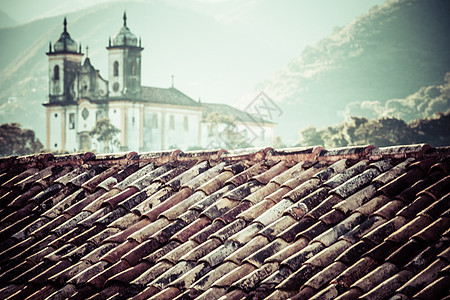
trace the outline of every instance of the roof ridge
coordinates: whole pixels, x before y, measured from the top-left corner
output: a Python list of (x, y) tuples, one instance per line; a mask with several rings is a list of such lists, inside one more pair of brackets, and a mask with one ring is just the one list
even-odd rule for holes
[(266, 160), (279, 161), (283, 160), (295, 162), (304, 161), (314, 162), (319, 161), (334, 162), (344, 158), (358, 160), (364, 159), (375, 160), (386, 158), (396, 159), (412, 157), (416, 158), (439, 157), (450, 154), (450, 146), (434, 148), (428, 144), (413, 144), (411, 145), (404, 145), (384, 147), (379, 148), (371, 145), (344, 147), (326, 150), (322, 146), (298, 147), (277, 149), (270, 147), (227, 150), (226, 149), (208, 150), (184, 151), (178, 149), (138, 153), (134, 151), (104, 154), (95, 154), (91, 152), (61, 155), (55, 155), (51, 153), (43, 153), (25, 156), (12, 156), (0, 158), (0, 169), (5, 169), (16, 166), (44, 168), (53, 165), (64, 165), (68, 163), (75, 165), (89, 164), (94, 165), (102, 164), (107, 166), (114, 164), (148, 163), (153, 162), (159, 165), (169, 162), (198, 160), (228, 161), (246, 160), (256, 162)]

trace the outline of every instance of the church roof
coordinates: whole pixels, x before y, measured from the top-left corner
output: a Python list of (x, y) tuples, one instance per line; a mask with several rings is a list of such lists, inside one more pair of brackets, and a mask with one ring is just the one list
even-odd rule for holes
[(112, 46), (126, 46), (124, 45), (131, 46), (138, 46), (138, 42), (137, 38), (130, 30), (127, 26), (126, 21), (127, 19), (125, 11), (123, 17), (124, 22), (122, 27), (118, 33), (113, 37), (113, 42)]
[(78, 49), (78, 45), (77, 44), (70, 36), (70, 35), (67, 30), (67, 21), (65, 17), (64, 20), (64, 29), (59, 39), (55, 42), (54, 47), (54, 53), (77, 53)]
[(167, 104), (183, 106), (188, 106), (199, 107), (200, 105), (199, 103), (175, 88), (163, 88), (143, 86), (142, 89), (142, 99), (149, 102), (161, 104)]
[(229, 105), (225, 104), (215, 103), (201, 103), (202, 106), (206, 108), (205, 114), (216, 112), (222, 115), (228, 116), (239, 122), (245, 122), (263, 124), (275, 124), (275, 123), (267, 120), (255, 115), (233, 107)]
[(90, 153), (57, 156), (45, 154), (0, 159), (0, 271), (0, 298), (76, 299), (175, 299), (240, 299), (244, 297), (251, 299), (332, 299), (382, 299), (397, 298), (439, 299), (449, 293), (450, 231), (450, 148), (421, 144), (381, 148), (366, 146), (325, 150), (321, 147), (282, 149), (254, 149), (189, 152), (174, 151), (94, 155)]

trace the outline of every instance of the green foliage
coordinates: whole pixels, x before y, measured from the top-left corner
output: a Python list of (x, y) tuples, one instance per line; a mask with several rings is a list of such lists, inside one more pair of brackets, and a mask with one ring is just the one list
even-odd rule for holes
[(351, 117), (351, 121), (328, 127), (318, 131), (315, 127), (309, 127), (304, 129), (300, 132), (302, 136), (302, 141), (298, 144), (302, 146), (322, 145), (326, 148), (330, 148), (369, 144), (380, 147), (385, 146), (399, 145), (417, 143), (427, 143), (435, 147), (440, 146), (448, 146), (450, 142), (450, 112), (445, 113), (437, 113), (428, 118), (413, 121), (408, 124), (402, 120), (392, 117), (388, 117), (376, 119), (369, 119), (361, 117)]
[(43, 148), (42, 143), (35, 136), (35, 131), (28, 129), (22, 129), (20, 123), (11, 123), (9, 124), (4, 124), (0, 125), (0, 156), (17, 155), (26, 155), (35, 153), (40, 152)]
[(281, 137), (279, 136), (275, 136), (273, 144), (274, 149), (275, 148), (285, 148), (287, 147), (285, 143), (283, 142)]
[(437, 112), (442, 112), (448, 110), (450, 106), (450, 71), (444, 77), (445, 82), (440, 85), (432, 85), (420, 88), (419, 90), (403, 99), (391, 99), (384, 103), (377, 101), (357, 101), (347, 105), (345, 114), (348, 116), (355, 115), (363, 116), (369, 118), (393, 117), (404, 120), (407, 122), (417, 119), (425, 118)]
[(105, 152), (110, 151), (109, 146), (118, 146), (119, 142), (116, 136), (120, 131), (120, 130), (110, 123), (110, 120), (106, 118), (107, 119), (102, 119), (97, 121), (95, 126), (89, 133), (90, 136), (96, 136), (97, 140), (97, 141), (106, 143), (105, 144)]

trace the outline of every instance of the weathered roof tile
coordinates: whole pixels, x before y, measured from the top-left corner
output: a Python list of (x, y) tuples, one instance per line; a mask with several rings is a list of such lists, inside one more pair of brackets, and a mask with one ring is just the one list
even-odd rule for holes
[(4, 241), (0, 246), (1, 296), (22, 298), (29, 297), (112, 299), (135, 298), (257, 298), (355, 298), (433, 296), (442, 291), (450, 270), (445, 267), (449, 260), (448, 248), (450, 211), (448, 207), (449, 149), (431, 148), (427, 144), (376, 149), (373, 145), (326, 151), (322, 148), (276, 150), (271, 148), (224, 152), (226, 150), (186, 152), (175, 150), (138, 155), (134, 152), (113, 155), (35, 156), (3, 159), (0, 164), (8, 167), (0, 173), (0, 236)]

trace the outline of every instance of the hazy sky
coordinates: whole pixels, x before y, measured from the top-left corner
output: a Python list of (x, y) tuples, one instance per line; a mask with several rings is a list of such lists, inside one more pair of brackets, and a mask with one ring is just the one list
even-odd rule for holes
[[(154, 15), (148, 20), (136, 20), (131, 12), (128, 16), (128, 25), (134, 34), (141, 37), (144, 46), (142, 84), (147, 86), (169, 87), (171, 75), (175, 73), (175, 87), (195, 100), (200, 98), (205, 102), (214, 102), (225, 103), (242, 108), (246, 106), (246, 101), (243, 97), (260, 83), (285, 66), (293, 59), (299, 56), (306, 46), (313, 46), (322, 39), (330, 35), (336, 27), (347, 25), (375, 5), (383, 4), (387, 0), (145, 0), (124, 1), (106, 0), (0, 0), (0, 10), (20, 24), (52, 16), (61, 16), (61, 23), (54, 23), (57, 28), (62, 28), (62, 17), (69, 13), (107, 2), (122, 5), (124, 10), (139, 3), (158, 2), (177, 7), (177, 12), (195, 11), (191, 16), (202, 14), (206, 18), (195, 18), (191, 21), (200, 24), (214, 24), (214, 28), (224, 32), (211, 32), (215, 29), (208, 28), (201, 33), (189, 31), (175, 20), (169, 20), (164, 16)], [(69, 16), (69, 31), (74, 39), (84, 45), (89, 44), (91, 61), (103, 77), (107, 79), (107, 53), (104, 48), (107, 43), (108, 36), (83, 36), (79, 26), (73, 25)], [(111, 25), (110, 35), (114, 35), (121, 27), (121, 12), (117, 12), (117, 20), (98, 20)], [(220, 45), (211, 46), (203, 34), (219, 35)], [(181, 37), (177, 42), (177, 47), (169, 48), (171, 35)], [(231, 43), (225, 40), (230, 32), (240, 32), (239, 37), (233, 39)], [(94, 39), (101, 40), (102, 47), (93, 47)], [(214, 18), (216, 22), (204, 22), (209, 18)], [(43, 130), (36, 128), (37, 133), (42, 135)], [(137, 26), (143, 22), (147, 22), (145, 26)], [(59, 36), (53, 35), (53, 43)], [(41, 58), (46, 61), (44, 53)], [(183, 26), (191, 28), (196, 26)]]
[[(300, 55), (301, 51), (308, 45), (312, 46), (323, 38), (331, 34), (336, 26), (344, 26), (369, 10), (372, 6), (385, 3), (386, 0), (227, 0), (136, 0), (132, 2), (162, 2), (188, 10), (193, 10), (214, 18), (226, 28), (232, 31), (238, 29), (253, 45), (234, 54), (232, 47), (238, 45), (230, 45), (230, 57), (222, 59), (226, 67), (220, 67), (220, 63), (210, 59), (221, 59), (220, 57), (214, 58), (214, 53), (208, 53), (210, 61), (188, 61), (178, 53), (162, 50), (158, 53), (157, 45), (148, 43), (157, 39), (154, 35), (166, 35), (180, 30), (178, 22), (164, 23), (163, 17), (160, 23), (156, 23), (159, 31), (155, 33), (133, 25), (133, 16), (129, 14), (129, 26), (135, 34), (142, 37), (146, 51), (143, 55), (144, 67), (142, 83), (146, 85), (165, 87), (169, 85), (171, 75), (175, 74), (176, 87), (195, 99), (199, 98), (208, 102), (221, 102), (241, 106), (240, 100), (259, 83)], [(107, 2), (115, 2), (123, 5), (125, 11), (130, 1), (98, 0), (94, 1), (88, 0), (0, 0), (0, 9), (20, 23), (56, 15), (61, 16), (70, 12)], [(101, 74), (106, 75), (106, 60), (94, 60), (95, 67), (100, 69)], [(189, 40), (199, 40), (199, 46), (204, 43), (199, 33), (189, 32)], [(70, 26), (69, 18), (69, 29), (75, 40), (79, 39), (75, 28)], [(117, 22), (109, 21), (117, 26), (116, 32), (120, 27), (119, 15)], [(216, 70), (212, 64), (219, 66)], [(100, 51), (91, 47), (92, 51)], [(85, 44), (90, 41), (81, 41)], [(145, 71), (151, 69), (152, 73)]]
[[(99, 4), (107, 2), (122, 2), (126, 8), (126, 1), (114, 0), (41, 0), (37, 1), (33, 0), (0, 0), (0, 9), (5, 12), (11, 17), (20, 23), (24, 23), (39, 18), (57, 15)], [(334, 0), (328, 1), (318, 0), (296, 0), (295, 5), (300, 9), (320, 10), (325, 14), (330, 16), (329, 20), (330, 26), (334, 26), (333, 22), (337, 20), (351, 19), (367, 11), (367, 9), (376, 4), (384, 3), (387, 0)], [(250, 7), (261, 0), (165, 0), (168, 2), (198, 10), (219, 16), (226, 16), (226, 14), (244, 7)], [(290, 6), (292, 1), (286, 0), (270, 0), (275, 4), (281, 8), (285, 5)], [(286, 22), (290, 19), (289, 15), (293, 11), (280, 9), (286, 13)], [(306, 16), (314, 17), (314, 12)], [(269, 11), (267, 17), (275, 11)], [(154, 0), (158, 2), (164, 0)]]

